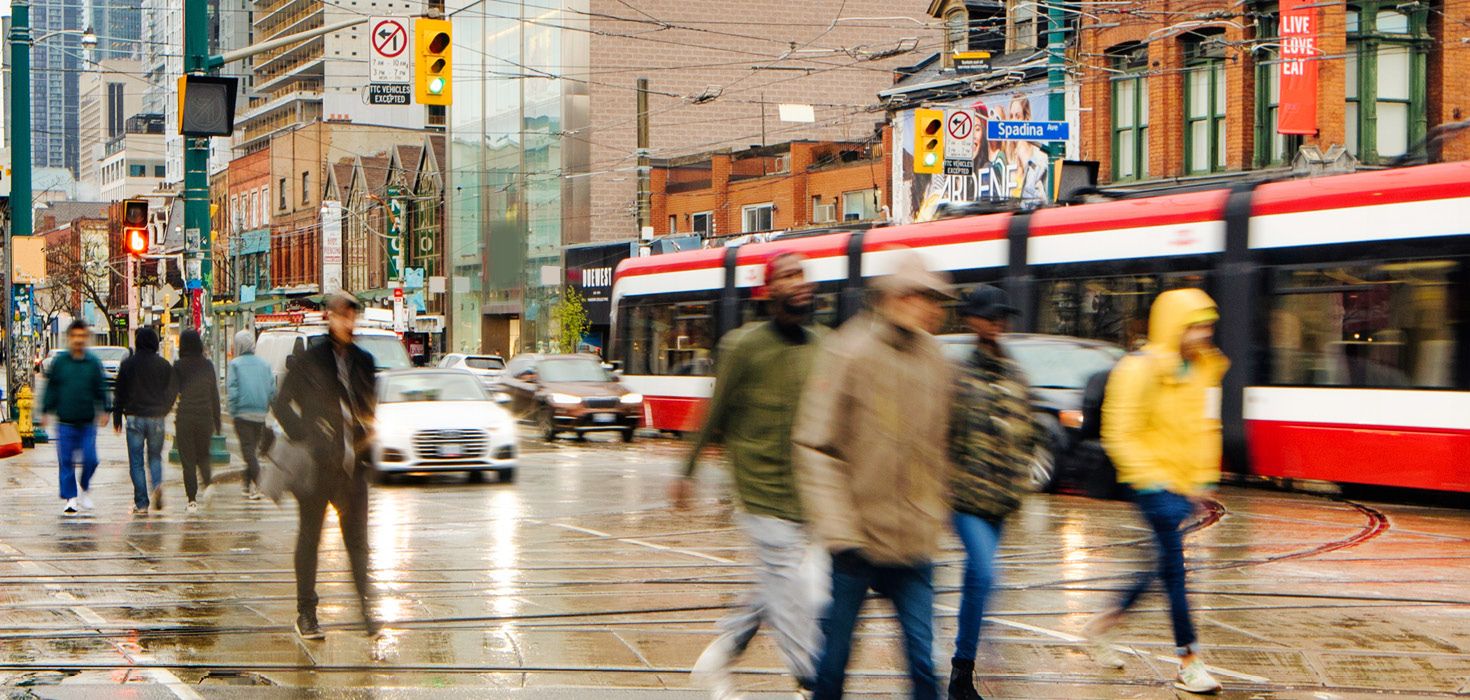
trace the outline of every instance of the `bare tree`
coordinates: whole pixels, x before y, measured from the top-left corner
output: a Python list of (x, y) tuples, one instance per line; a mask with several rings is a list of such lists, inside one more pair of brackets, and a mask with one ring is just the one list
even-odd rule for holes
[(75, 316), (80, 316), (81, 300), (89, 300), (105, 316), (110, 316), (110, 270), (105, 239), (100, 243), (83, 239), (80, 243), (70, 236), (65, 240), (45, 246), (48, 300), (42, 303), (49, 315), (58, 315), (63, 311), (69, 311)]

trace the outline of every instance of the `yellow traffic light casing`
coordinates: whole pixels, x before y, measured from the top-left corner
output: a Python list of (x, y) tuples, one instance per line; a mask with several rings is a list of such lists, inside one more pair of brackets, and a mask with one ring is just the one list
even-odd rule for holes
[(941, 109), (914, 109), (914, 154), (913, 169), (914, 173), (933, 174), (942, 174), (944, 165), (944, 130), (945, 114)]
[(148, 202), (144, 200), (127, 200), (123, 202), (122, 241), (123, 247), (128, 254), (141, 257), (148, 253), (150, 240), (148, 228)]
[(428, 19), (418, 19), (414, 21), (415, 37), (414, 47), (415, 53), (414, 74), (415, 99), (421, 104), (443, 106), (451, 105), (452, 99), (452, 23), (446, 20)]

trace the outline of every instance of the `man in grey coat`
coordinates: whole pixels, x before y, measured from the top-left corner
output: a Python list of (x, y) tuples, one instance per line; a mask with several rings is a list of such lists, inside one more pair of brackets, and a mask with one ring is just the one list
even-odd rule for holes
[(235, 358), (229, 362), (227, 370), (228, 409), (233, 421), (246, 469), (243, 487), (245, 496), (252, 501), (261, 497), (258, 488), (260, 472), (259, 451), (269, 409), (277, 391), (272, 370), (268, 363), (254, 353), (255, 337), (250, 330), (242, 330), (234, 336)]

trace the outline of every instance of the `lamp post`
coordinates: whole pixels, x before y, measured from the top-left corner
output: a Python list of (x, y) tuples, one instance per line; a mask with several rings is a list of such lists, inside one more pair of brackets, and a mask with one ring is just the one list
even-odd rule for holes
[(37, 37), (31, 37), (29, 10), (29, 0), (11, 0), (12, 26), (7, 39), (11, 53), (12, 91), (9, 119), (12, 147), (11, 158), (10, 225), (5, 228), (4, 250), (4, 326), (6, 349), (6, 399), (13, 407), (19, 378), (15, 354), (16, 347), (13, 324), (14, 268), (13, 235), (28, 236), (33, 234), (33, 190), (32, 177), (30, 53), (32, 45), (59, 35), (80, 35), (82, 45), (87, 48), (95, 47), (99, 41), (90, 27), (84, 30), (61, 30), (49, 32)]

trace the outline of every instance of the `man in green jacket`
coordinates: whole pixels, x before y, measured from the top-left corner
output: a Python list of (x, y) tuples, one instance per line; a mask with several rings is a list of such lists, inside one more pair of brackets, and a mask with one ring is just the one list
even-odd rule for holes
[(682, 478), (670, 484), (671, 499), (680, 508), (690, 499), (700, 451), (717, 437), (725, 444), (743, 511), (737, 518), (757, 550), (757, 584), (745, 605), (720, 623), (722, 634), (706, 650), (693, 668), (696, 682), (711, 690), (713, 698), (735, 697), (728, 666), (747, 646), (763, 622), (770, 623), (789, 668), (803, 687), (809, 687), (815, 676), (815, 656), (819, 648), (816, 602), (801, 568), (811, 549), (792, 465), (791, 429), (820, 335), (808, 325), (813, 305), (813, 285), (806, 280), (801, 255), (776, 254), (766, 263), (764, 287), (757, 291), (766, 297), (772, 320), (747, 324), (721, 341), (713, 396)]
[[(79, 319), (72, 322), (68, 329), (68, 352), (54, 357), (48, 370), (42, 411), (43, 415), (55, 415), (58, 423), (56, 432), (60, 474), (60, 496), (65, 502), (62, 514), (75, 515), (81, 510), (91, 510), (90, 483), (98, 464), (96, 445), (96, 429), (108, 422), (107, 394), (102, 363), (86, 349), (91, 333), (87, 323)], [(81, 491), (78, 495), (75, 467), (78, 452), (82, 461)]]

